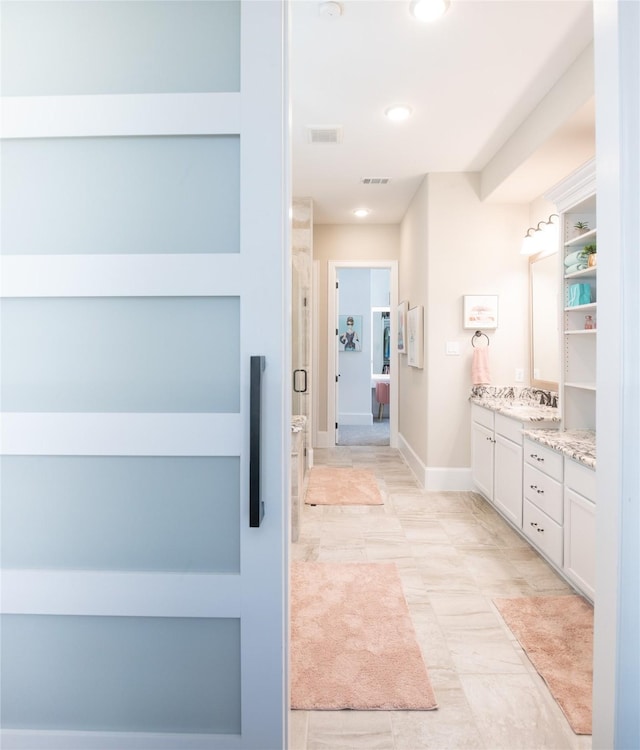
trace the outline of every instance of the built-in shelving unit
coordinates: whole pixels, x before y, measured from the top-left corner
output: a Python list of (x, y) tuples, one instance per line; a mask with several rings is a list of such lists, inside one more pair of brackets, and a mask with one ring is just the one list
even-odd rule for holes
[[(556, 204), (560, 218), (561, 236), (560, 271), (563, 281), (563, 294), (561, 314), (562, 328), (562, 369), (560, 387), (560, 406), (562, 410), (562, 425), (564, 429), (595, 429), (596, 397), (597, 286), (597, 264), (570, 273), (566, 272), (565, 259), (588, 245), (597, 245), (595, 162), (591, 161), (557, 186), (548, 197)], [(582, 298), (587, 296), (589, 301), (583, 301), (579, 304), (570, 304), (579, 294), (572, 295), (572, 286), (581, 283)], [(581, 233), (574, 227), (577, 222), (588, 223), (588, 230)], [(580, 262), (587, 262), (587, 258), (580, 258)], [(587, 323), (593, 327), (584, 327)]]

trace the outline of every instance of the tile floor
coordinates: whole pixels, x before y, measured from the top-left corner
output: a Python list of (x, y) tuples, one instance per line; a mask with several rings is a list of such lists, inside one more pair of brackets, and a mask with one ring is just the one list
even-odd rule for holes
[(493, 596), (564, 595), (573, 591), (478, 494), (466, 492), (424, 492), (396, 450), (386, 447), (342, 447), (313, 451), (316, 464), (373, 468), (376, 472), (385, 502), (384, 506), (304, 507), (299, 541), (292, 545), (292, 559), (347, 562), (358, 561), (394, 560), (398, 565), (415, 627), (440, 708), (436, 711), (426, 712), (290, 711), (290, 750), (400, 750), (476, 748), (486, 750), (589, 750), (592, 738), (574, 735), (560, 710), (492, 604)]

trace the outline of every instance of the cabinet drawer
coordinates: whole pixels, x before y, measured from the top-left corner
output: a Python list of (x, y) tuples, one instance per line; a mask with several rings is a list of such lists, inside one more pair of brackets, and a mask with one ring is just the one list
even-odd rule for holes
[(524, 496), (559, 524), (563, 523), (563, 485), (535, 467), (525, 463), (524, 468)]
[(562, 483), (563, 477), (563, 455), (538, 443), (529, 440), (525, 440), (524, 453), (525, 462), (534, 466), (558, 481)]
[(494, 427), (494, 419), (495, 413), (476, 404), (472, 404), (472, 420), (480, 424), (493, 431)]
[(520, 445), (522, 445), (523, 439), (522, 430), (523, 424), (518, 421), (500, 414), (495, 414), (495, 432)]
[(523, 505), (523, 531), (533, 544), (537, 547), (557, 566), (561, 568), (563, 561), (563, 528), (525, 498)]
[(569, 458), (565, 458), (565, 485), (595, 503), (596, 501), (596, 472), (592, 469), (581, 464)]

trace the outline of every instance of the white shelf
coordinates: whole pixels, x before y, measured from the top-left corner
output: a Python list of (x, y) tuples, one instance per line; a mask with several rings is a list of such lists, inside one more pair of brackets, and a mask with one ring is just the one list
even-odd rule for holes
[(573, 306), (568, 306), (563, 309), (566, 312), (595, 311), (597, 309), (597, 305), (596, 301), (591, 303)]
[(570, 280), (576, 278), (595, 278), (597, 274), (597, 266), (593, 266), (570, 274), (565, 274), (565, 280)]
[(583, 244), (587, 244), (586, 240), (587, 241), (596, 237), (597, 231), (596, 229), (592, 229), (564, 243), (564, 247), (572, 247)]
[(596, 383), (576, 382), (565, 382), (564, 385), (565, 388), (571, 388), (578, 389), (596, 392)]
[(579, 329), (565, 330), (564, 333), (566, 335), (592, 335), (597, 333), (597, 329)]

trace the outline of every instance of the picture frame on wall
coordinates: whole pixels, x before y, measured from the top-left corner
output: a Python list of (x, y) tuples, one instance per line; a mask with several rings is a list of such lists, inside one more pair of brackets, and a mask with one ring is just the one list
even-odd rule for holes
[(496, 329), (498, 326), (498, 295), (463, 295), (463, 327), (466, 329), (480, 330), (485, 329)]
[(419, 305), (408, 310), (407, 317), (407, 328), (406, 335), (407, 345), (408, 365), (417, 368), (423, 368), (424, 352), (424, 337), (423, 306)]
[(362, 315), (339, 315), (339, 334), (338, 338), (340, 347), (340, 351), (349, 352), (358, 352), (362, 351), (362, 340), (363, 332)]
[(407, 301), (402, 301), (397, 308), (397, 349), (398, 353), (407, 354), (407, 342), (406, 338), (407, 330), (407, 315), (409, 307)]

